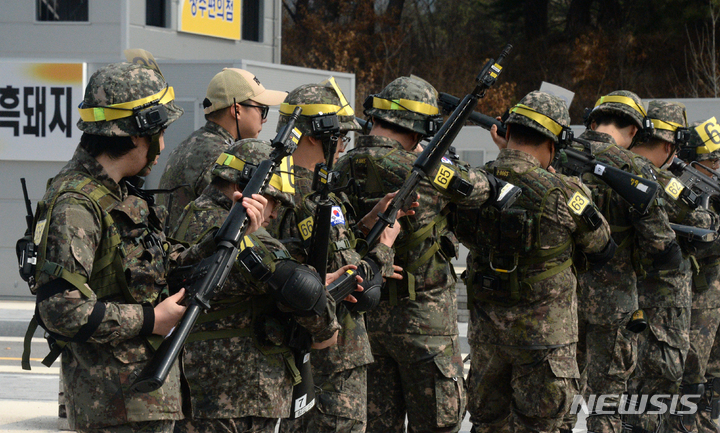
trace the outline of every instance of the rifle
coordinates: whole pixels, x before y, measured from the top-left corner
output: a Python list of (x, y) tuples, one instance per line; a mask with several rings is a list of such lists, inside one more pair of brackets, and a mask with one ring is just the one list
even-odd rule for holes
[(35, 284), (35, 268), (37, 261), (37, 247), (34, 242), (33, 235), (33, 219), (34, 219), (32, 207), (27, 190), (25, 178), (21, 178), (21, 184), (27, 213), (26, 217), (27, 228), (24, 236), (16, 242), (16, 251), (18, 259), (19, 272), (22, 279), (27, 282), (32, 289)]
[(701, 198), (701, 206), (707, 210), (709, 207), (709, 200), (713, 197), (720, 197), (720, 182), (705, 174), (696, 169), (693, 165), (700, 165), (714, 175), (720, 177), (720, 173), (700, 164), (696, 161), (692, 161), (687, 163), (676, 157), (668, 169), (679, 178), (682, 184), (698, 193)]
[(675, 231), (676, 235), (685, 238), (690, 241), (701, 242), (705, 243), (714, 242), (718, 238), (718, 234), (716, 231), (690, 226), (670, 223), (671, 228)]
[[(583, 146), (584, 151), (569, 147), (560, 150), (560, 165), (573, 175), (580, 176), (585, 173), (590, 173), (602, 180), (619, 195), (629, 203), (632, 208), (644, 214), (654, 200), (659, 188), (658, 184), (652, 181), (597, 161), (590, 151), (590, 143), (577, 137), (572, 139)], [(469, 120), (487, 130), (496, 124), (498, 135), (505, 136), (507, 129), (503, 122), (478, 112), (474, 112), (469, 116)], [(457, 105), (458, 98), (445, 93), (440, 93), (439, 101), (444, 111)]]
[(333, 202), (328, 198), (331, 191), (334, 174), (332, 170), (340, 131), (340, 127), (337, 115), (333, 114), (319, 114), (310, 118), (313, 137), (318, 137), (323, 143), (323, 148), (327, 147), (328, 156), (325, 162), (316, 164), (312, 185), (314, 191), (313, 198), (318, 197), (314, 218), (310, 246), (308, 254), (308, 263), (313, 266), (320, 275), (322, 281), (325, 281), (327, 266)]
[[(192, 283), (187, 290), (187, 309), (172, 333), (165, 339), (156, 351), (153, 357), (139, 374), (133, 373), (135, 377), (130, 389), (139, 392), (151, 392), (161, 387), (168, 375), (201, 312), (210, 308), (210, 302), (216, 290), (223, 286), (238, 255), (239, 247), (249, 225), (249, 219), (245, 208), (241, 204), (235, 203), (228, 216), (214, 237), (216, 248), (214, 253), (200, 262), (194, 269), (191, 279)], [(298, 134), (292, 130), (302, 108), (297, 107), (284, 127), (271, 142), (273, 149), (268, 160), (261, 162), (243, 192), (243, 196), (250, 197), (254, 194), (262, 193), (272, 177), (273, 171), (283, 158), (291, 154), (297, 146)]]
[[(316, 269), (324, 281), (326, 273), (330, 234), (332, 210), (333, 203), (329, 199), (329, 195), (334, 189), (335, 174), (332, 170), (340, 129), (337, 114), (319, 115), (311, 117), (311, 126), (315, 135), (328, 142), (328, 154), (326, 162), (316, 164), (312, 187), (319, 197), (313, 224), (311, 243), (308, 254), (308, 263)], [(356, 290), (356, 279), (357, 271), (350, 269), (327, 287), (329, 293), (336, 303), (341, 301), (350, 294)], [(356, 117), (359, 122), (370, 123)]]
[[(484, 97), (487, 90), (494, 84), (502, 69), (501, 64), (512, 48), (511, 44), (507, 44), (496, 61), (490, 58), (476, 78), (476, 86), (472, 92), (466, 95), (432, 139), (415, 161), (412, 170), (396, 195), (388, 206), (385, 212), (378, 214), (378, 220), (371, 229), (366, 239), (368, 247), (373, 245), (385, 228), (394, 224), (399, 210), (407, 210), (416, 198), (416, 188), (423, 177), (428, 176), (435, 170), (455, 138), (476, 107), (479, 99)], [(519, 188), (513, 196), (506, 194), (509, 205), (516, 198)]]

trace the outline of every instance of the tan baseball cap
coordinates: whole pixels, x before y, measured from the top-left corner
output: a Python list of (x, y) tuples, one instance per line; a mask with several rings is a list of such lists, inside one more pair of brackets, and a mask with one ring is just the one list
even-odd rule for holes
[(271, 106), (280, 105), (284, 100), (288, 92), (269, 90), (265, 89), (258, 78), (253, 74), (245, 70), (234, 68), (224, 68), (221, 72), (215, 75), (210, 82), (208, 86), (206, 98), (203, 102), (204, 111), (205, 115), (230, 106), (233, 104), (233, 99), (238, 103), (251, 99), (259, 104)]

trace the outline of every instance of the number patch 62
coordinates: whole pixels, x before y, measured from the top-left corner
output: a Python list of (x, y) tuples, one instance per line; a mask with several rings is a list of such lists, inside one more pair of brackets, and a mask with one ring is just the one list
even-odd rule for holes
[(684, 188), (684, 186), (678, 179), (672, 178), (665, 188), (666, 192), (675, 199), (677, 200), (680, 194)]

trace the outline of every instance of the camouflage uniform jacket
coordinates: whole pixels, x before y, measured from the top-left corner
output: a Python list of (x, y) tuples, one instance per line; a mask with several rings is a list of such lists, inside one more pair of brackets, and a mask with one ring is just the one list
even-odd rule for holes
[[(720, 241), (715, 241), (711, 247), (697, 252), (695, 256), (698, 262), (700, 268), (699, 272), (693, 274), (693, 300), (692, 309), (710, 309), (720, 307)], [(710, 208), (718, 218), (718, 203), (712, 199), (710, 202)]]
[(163, 174), (159, 183), (159, 189), (170, 189), (183, 185), (187, 185), (172, 192), (159, 195), (159, 204), (167, 207), (168, 215), (167, 226), (172, 227), (176, 225), (185, 206), (200, 195), (211, 180), (211, 172), (219, 155), (235, 142), (231, 134), (221, 126), (211, 121), (207, 121), (203, 127), (195, 131), (175, 149), (170, 154)]
[[(618, 247), (612, 260), (599, 269), (583, 273), (578, 275), (580, 290), (579, 306), (590, 323), (606, 323), (613, 313), (630, 313), (637, 309), (637, 280), (633, 260), (633, 251), (641, 250), (657, 253), (661, 251), (675, 239), (675, 235), (669, 225), (668, 217), (662, 206), (654, 202), (644, 215), (631, 209), (628, 203), (602, 181), (589, 173), (583, 176), (583, 183), (591, 190), (593, 200), (610, 225), (613, 237)], [(653, 171), (650, 166), (644, 171), (634, 164), (635, 154), (617, 145), (611, 135), (587, 129), (580, 137), (590, 142), (592, 151), (597, 161), (647, 178)]]
[[(280, 312), (268, 290), (268, 285), (252, 278), (242, 265), (235, 263), (230, 275), (220, 292), (216, 293), (211, 303), (211, 309), (198, 320), (193, 332), (197, 339), (186, 345), (183, 357), (183, 372), (190, 389), (190, 400), (193, 418), (227, 419), (251, 416), (269, 418), (286, 418), (290, 413), (292, 390), (292, 379), (286, 366), (288, 351), (283, 343), (288, 314)], [(198, 198), (187, 206), (173, 235), (184, 241), (195, 242), (206, 236), (212, 236), (216, 228), (220, 227), (229, 213), (232, 201), (210, 184)], [(339, 327), (334, 314), (335, 303), (329, 301), (325, 317), (296, 317), (297, 322), (310, 331), (316, 341), (322, 341), (331, 337)], [(247, 237), (258, 255), (262, 258), (271, 253), (287, 253), (284, 247), (263, 228)], [(257, 332), (262, 329), (262, 336)]]
[[(456, 233), (461, 242), (471, 249), (472, 262), (467, 263), (473, 272), (484, 277), (481, 281), (494, 277), (499, 284), (483, 289), (483, 284), (474, 284), (467, 290), (472, 290), (474, 317), (471, 342), (527, 347), (564, 345), (577, 342), (578, 335), (577, 322), (576, 276), (572, 265), (574, 252), (593, 254), (603, 252), (611, 238), (609, 226), (597, 211), (601, 223), (593, 229), (581, 215), (587, 206), (593, 206), (589, 192), (577, 178), (551, 173), (541, 168), (538, 160), (534, 156), (515, 149), (502, 149), (496, 160), (487, 166), (488, 171), (521, 188), (523, 192), (510, 209), (501, 212), (489, 207), (475, 213), (458, 211), (459, 222)], [(516, 271), (507, 272), (507, 280), (502, 272), (494, 272), (492, 268), (511, 270), (514, 266)], [(513, 296), (513, 274), (518, 279), (517, 295)]]
[[(329, 374), (368, 364), (373, 361), (363, 315), (358, 313), (350, 313), (341, 301), (337, 307), (337, 314), (342, 326), (337, 344), (326, 349), (313, 351), (312, 361), (313, 371), (323, 374)], [(311, 233), (304, 234), (298, 224), (315, 214), (316, 203), (310, 197), (313, 177), (313, 173), (302, 167), (294, 166), (296, 185), (295, 202), (296, 208), (284, 208), (279, 212), (280, 216), (271, 223), (271, 232), (282, 241), (296, 260), (304, 264), (307, 259), (306, 239)], [(349, 229), (353, 216), (347, 212), (349, 204), (341, 200), (344, 195), (331, 194), (330, 198), (334, 203), (331, 223), (330, 254), (327, 271), (332, 272), (347, 264), (352, 264), (364, 269), (368, 279), (372, 277), (373, 273), (367, 264), (350, 244), (352, 233)], [(368, 256), (384, 269), (385, 274), (392, 273), (393, 255), (392, 249), (382, 244), (377, 244)], [(332, 246), (343, 244), (339, 248)]]
[[(112, 205), (109, 211), (120, 239), (118, 249), (122, 255), (122, 263), (129, 300), (124, 296), (117, 278), (104, 279), (105, 287), (90, 286), (82, 293), (74, 289), (57, 293), (37, 303), (39, 316), (51, 332), (72, 338), (88, 322), (95, 307), (105, 305), (105, 313), (97, 329), (85, 343), (68, 343), (62, 357), (62, 367), (70, 408), (74, 408), (77, 427), (81, 429), (99, 428), (139, 421), (182, 419), (178, 367), (174, 367), (162, 388), (152, 393), (137, 393), (129, 391), (133, 372), (139, 372), (154, 353), (146, 338), (152, 330), (144, 327), (146, 313), (150, 314), (160, 292), (166, 288), (165, 274), (171, 258), (175, 259), (181, 250), (169, 247), (165, 240), (160, 221), (153, 206), (141, 198), (129, 194), (125, 185), (116, 183), (96, 160), (79, 146), (73, 157), (53, 180), (43, 200), (50, 201), (59, 194), (50, 215), (38, 215), (37, 231), (49, 225), (45, 259), (93, 282), (98, 280), (90, 278), (99, 270), (94, 267), (103, 237), (103, 224), (93, 202), (87, 197), (78, 193), (57, 190), (67, 178), (84, 176), (105, 187), (111, 194), (105, 197)], [(39, 293), (43, 294), (43, 286), (57, 277), (41, 272), (38, 276)], [(150, 236), (158, 243), (146, 243)]]
[[(679, 239), (685, 258), (683, 265), (678, 269), (648, 272), (646, 287), (658, 280), (666, 283), (657, 283), (656, 290), (643, 290), (640, 294), (641, 305), (653, 306), (682, 307), (690, 307), (692, 302), (692, 277), (699, 274), (700, 268), (696, 258), (692, 256), (696, 251), (681, 238)], [(698, 207), (692, 210), (684, 203), (676, 198), (682, 190), (682, 184), (673, 174), (666, 170), (657, 169), (657, 182), (661, 185), (664, 207), (671, 222), (706, 229), (717, 230), (719, 222), (717, 217), (712, 211)]]
[[(397, 306), (387, 298), (392, 296), (392, 279), (383, 287), (384, 299), (376, 309), (365, 314), (369, 332), (382, 332), (439, 335), (457, 335), (457, 310), (455, 286), (456, 278), (449, 258), (456, 255), (453, 236), (441, 219), (446, 216), (452, 203), (461, 203), (473, 208), (481, 207), (489, 197), (489, 184), (483, 172), (469, 170), (445, 158), (438, 169), (420, 182), (418, 189), (420, 206), (415, 210), (415, 215), (399, 219), (403, 229), (394, 245), (396, 264), (404, 268), (403, 279), (397, 286)], [(382, 136), (361, 136), (356, 142), (356, 146), (338, 161), (336, 168), (342, 175), (341, 184), (345, 184), (351, 177), (358, 186), (348, 194), (358, 215), (365, 215), (387, 193), (398, 190), (408, 175), (418, 154), (404, 150), (399, 142)], [(474, 186), (470, 196), (464, 197), (437, 184), (446, 184), (449, 175), (461, 175)], [(419, 230), (427, 230), (425, 238), (413, 235)], [(414, 293), (410, 293), (410, 279), (414, 284)]]

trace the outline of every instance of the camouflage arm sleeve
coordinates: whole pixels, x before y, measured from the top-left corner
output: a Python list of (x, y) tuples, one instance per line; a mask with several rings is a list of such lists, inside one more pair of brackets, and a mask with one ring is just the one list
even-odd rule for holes
[(653, 204), (645, 215), (641, 215), (634, 213), (632, 223), (635, 229), (636, 237), (636, 247), (650, 255), (657, 254), (663, 251), (669, 246), (675, 242), (676, 236), (669, 224), (668, 215), (660, 205)]
[[(449, 198), (452, 202), (464, 207), (471, 208), (477, 208), (483, 205), (489, 199), (490, 193), (490, 184), (487, 178), (487, 173), (481, 169), (468, 169), (465, 177), (462, 176), (460, 169), (448, 164), (442, 164), (427, 178), (435, 189), (439, 191)], [(468, 196), (464, 196), (460, 194), (447, 184), (452, 178), (447, 176), (448, 170), (452, 171), (454, 176), (460, 177), (472, 185), (472, 190)]]
[[(101, 224), (90, 202), (80, 196), (73, 194), (66, 194), (57, 201), (52, 213), (49, 230), (47, 250), (47, 259), (60, 265), (70, 272), (80, 274), (87, 278), (92, 272), (95, 253), (101, 239)], [(88, 299), (77, 290), (67, 290), (54, 295), (38, 304), (39, 315), (50, 331), (72, 338), (88, 320), (98, 299), (94, 293)], [(105, 315), (100, 325), (88, 341), (96, 343), (103, 343), (128, 339), (138, 335), (143, 325), (143, 313), (141, 305), (135, 305), (107, 302)], [(42, 285), (50, 280), (41, 281)]]
[[(577, 248), (583, 252), (588, 254), (599, 253), (603, 251), (611, 239), (611, 231), (609, 225), (602, 214), (596, 208), (597, 214), (601, 221), (600, 225), (594, 229), (579, 215), (572, 212), (564, 195), (558, 193), (551, 195), (557, 199), (557, 210), (558, 220), (569, 226), (574, 233), (573, 236)], [(582, 194), (588, 199), (591, 197), (590, 192), (577, 178), (568, 180), (571, 185), (570, 194), (571, 196), (574, 190)], [(594, 206), (592, 202), (587, 206)]]

